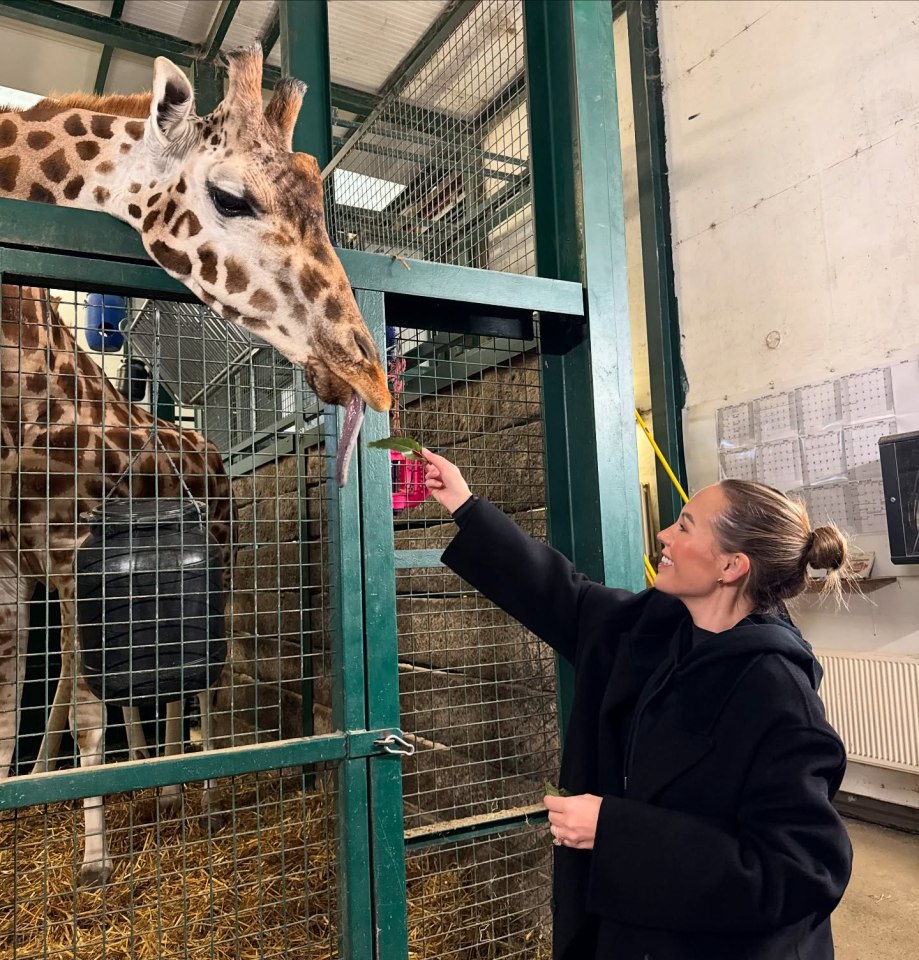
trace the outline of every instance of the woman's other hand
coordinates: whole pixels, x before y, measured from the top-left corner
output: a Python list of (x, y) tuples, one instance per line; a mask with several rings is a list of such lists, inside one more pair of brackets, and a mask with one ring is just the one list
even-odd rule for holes
[(445, 458), (435, 454), (425, 448), (422, 453), (427, 462), (425, 466), (425, 479), (427, 487), (438, 502), (451, 513), (455, 512), (471, 496), (471, 492), (459, 469), (455, 465)]
[(570, 797), (545, 796), (543, 802), (549, 812), (550, 831), (555, 845), (586, 850), (593, 849), (602, 799), (598, 796), (586, 794)]

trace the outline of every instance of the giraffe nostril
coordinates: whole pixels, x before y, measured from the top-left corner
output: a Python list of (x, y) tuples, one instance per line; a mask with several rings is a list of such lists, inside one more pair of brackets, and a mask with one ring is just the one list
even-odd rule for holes
[(375, 358), (375, 352), (373, 348), (362, 335), (358, 333), (353, 334), (354, 341), (359, 351), (364, 359), (369, 362), (373, 362)]

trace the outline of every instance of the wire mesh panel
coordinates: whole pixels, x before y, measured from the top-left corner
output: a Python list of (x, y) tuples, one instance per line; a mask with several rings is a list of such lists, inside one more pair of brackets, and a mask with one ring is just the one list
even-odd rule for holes
[[(405, 823), (413, 845), (447, 831), (478, 830), (510, 817), (526, 818), (541, 812), (545, 781), (556, 777), (559, 753), (554, 656), (549, 649), (437, 562), (457, 527), (432, 498), (395, 514), (401, 725), (415, 743), (417, 754), (404, 762)], [(504, 509), (530, 534), (544, 539), (546, 526), (539, 372), (535, 333), (529, 339), (402, 331), (391, 351), (390, 362), (405, 386), (394, 427), (457, 463), (473, 490)], [(408, 912), (419, 933), (418, 957), (539, 956), (537, 947), (548, 904), (548, 840), (544, 833), (510, 833), (503, 841), (476, 841), (424, 862), (438, 875), (429, 882), (451, 884), (456, 872), (476, 878), (456, 887), (457, 909), (468, 919), (460, 939), (438, 953), (436, 930), (441, 921), (420, 893)], [(494, 933), (494, 952), (477, 952)], [(473, 952), (449, 952), (459, 944)]]
[[(317, 403), (290, 364), (198, 306), (3, 284), (0, 503), (0, 779), (62, 768), (103, 766), (117, 773), (119, 762), (267, 743), (331, 729), (330, 575), (323, 565), (329, 533), (325, 470)], [(0, 956), (25, 960), (48, 957), (111, 958), (332, 957), (338, 950), (335, 854), (338, 835), (334, 768), (327, 773), (274, 771), (152, 791), (111, 793), (87, 803), (65, 802), (0, 814)], [(204, 574), (192, 584), (187, 575), (195, 567)]]
[(407, 859), (409, 928), (412, 960), (548, 960), (551, 956), (551, 926), (548, 905), (548, 892), (551, 887), (551, 858), (545, 845), (544, 830), (530, 827), (476, 841), (413, 849)]
[(431, 261), (525, 274), (535, 273), (533, 242), (522, 2), (518, 0), (480, 0), (418, 71), (394, 84), (368, 118), (360, 122), (340, 110), (333, 122), (337, 153), (325, 183), (329, 230), (339, 246)]
[(241, 957), (325, 959), (337, 956), (335, 777), (330, 772), (317, 787), (306, 775), (269, 773), (215, 781), (208, 801), (203, 783), (186, 784), (184, 807), (167, 815), (153, 791), (107, 796), (106, 821), (114, 872), (104, 888), (74, 890), (75, 853), (83, 827), (79, 804), (58, 804), (0, 814), (0, 955), (9, 960), (44, 960), (48, 958), (90, 958), (94, 960), (158, 960), (165, 957), (192, 960), (229, 960)]

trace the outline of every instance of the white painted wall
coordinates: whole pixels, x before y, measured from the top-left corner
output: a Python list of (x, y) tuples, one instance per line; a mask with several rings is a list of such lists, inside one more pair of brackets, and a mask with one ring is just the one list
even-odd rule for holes
[[(720, 405), (919, 354), (919, 2), (915, 0), (731, 0), (661, 0), (659, 21), (667, 130), (676, 282), (689, 392), (684, 419), (690, 484), (695, 489), (718, 478), (714, 412)], [(803, 600), (796, 615), (807, 637), (819, 649), (843, 649), (919, 655), (919, 567), (893, 567), (886, 562), (887, 537), (865, 538), (859, 545), (879, 552), (879, 571), (899, 578), (839, 612)], [(779, 346), (770, 349), (765, 337), (776, 330)], [(904, 791), (919, 805), (919, 788)], [(874, 774), (859, 770), (860, 784)]]

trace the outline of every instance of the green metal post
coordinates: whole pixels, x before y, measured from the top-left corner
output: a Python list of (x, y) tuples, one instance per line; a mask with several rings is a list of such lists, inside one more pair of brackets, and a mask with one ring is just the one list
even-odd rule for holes
[(224, 74), (217, 64), (211, 61), (196, 61), (192, 68), (192, 75), (195, 93), (195, 107), (198, 115), (204, 116), (210, 113), (220, 104), (224, 96)]
[[(685, 489), (687, 485), (683, 442), (681, 413), (684, 400), (683, 374), (671, 244), (670, 203), (666, 157), (660, 57), (658, 45), (656, 0), (640, 0), (626, 5), (637, 159), (639, 210), (647, 326), (653, 429), (654, 437)], [(657, 487), (661, 528), (672, 525), (681, 511), (682, 501), (662, 466), (657, 463)]]
[(279, 0), (278, 9), (280, 32), (282, 74), (295, 77), (305, 82), (308, 88), (293, 137), (293, 150), (313, 154), (321, 169), (331, 160), (331, 136), (332, 130), (330, 92), (330, 73), (328, 39), (328, 11), (327, 0), (312, 0), (308, 3), (291, 0)]
[[(94, 93), (97, 95), (103, 95), (105, 91), (105, 85), (113, 51), (113, 47), (107, 44), (103, 48), (100, 58), (96, 79), (94, 85)], [(120, 20), (123, 11), (125, 0), (113, 0), (112, 6), (110, 12), (110, 18), (115, 21)]]
[[(612, 30), (612, 4), (585, 0), (524, 0), (530, 115), (541, 120), (530, 127), (538, 275), (585, 284), (589, 322), (586, 330), (563, 333), (543, 329), (542, 377), (549, 532), (551, 541), (590, 577), (622, 588), (642, 588), (642, 540), (626, 274), (621, 169)], [(563, 734), (572, 692), (570, 668), (560, 665), (559, 692)]]
[[(368, 724), (371, 729), (400, 728), (400, 719), (393, 521), (392, 516), (392, 479), (390, 461), (387, 451), (369, 450), (362, 444), (360, 465), (364, 571), (364, 614), (368, 684)], [(369, 760), (372, 837), (372, 871), (374, 898), (375, 957), (380, 960), (408, 955), (402, 776), (401, 758), (385, 753)], [(357, 291), (358, 305), (383, 357), (386, 351), (384, 295), (377, 292)], [(364, 443), (389, 436), (389, 415), (368, 411), (362, 431)]]

